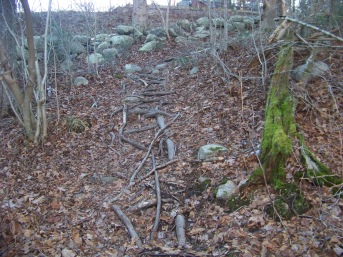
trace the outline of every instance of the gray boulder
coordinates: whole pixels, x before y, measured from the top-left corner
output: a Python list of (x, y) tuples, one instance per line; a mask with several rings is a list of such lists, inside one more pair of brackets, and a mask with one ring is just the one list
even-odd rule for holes
[(83, 35), (76, 35), (73, 37), (73, 41), (77, 41), (85, 45), (88, 44), (89, 44), (90, 40), (91, 39), (87, 36)]
[(74, 70), (76, 70), (76, 66), (71, 59), (67, 58), (69, 59), (64, 60), (61, 65), (61, 69), (66, 72), (70, 72)]
[(107, 48), (109, 49), (104, 49), (103, 52), (103, 56), (105, 59), (106, 60), (112, 60), (118, 56), (118, 50), (114, 48)]
[(117, 35), (112, 37), (111, 37), (110, 41), (113, 47), (130, 48), (134, 41), (135, 40), (131, 37), (126, 35)]
[(212, 18), (212, 23), (214, 27), (219, 28), (220, 28), (224, 27), (225, 19), (221, 18), (214, 18), (213, 20)]
[(80, 54), (86, 52), (86, 50), (82, 43), (78, 41), (72, 41), (70, 44), (70, 54)]
[(202, 146), (199, 148), (198, 155), (198, 159), (200, 160), (204, 160), (219, 156), (223, 153), (228, 151), (229, 150), (225, 147), (221, 145), (217, 144), (209, 144)]
[(151, 51), (157, 47), (158, 43), (158, 41), (154, 40), (149, 42), (148, 42), (142, 45), (142, 46), (139, 50), (139, 51), (144, 52), (146, 52)]
[(208, 17), (202, 17), (198, 19), (197, 19), (196, 23), (198, 26), (208, 28), (210, 25), (210, 21)]
[(99, 53), (103, 53), (103, 50), (110, 48), (111, 48), (111, 44), (110, 43), (105, 41), (105, 42), (100, 43), (96, 48), (96, 51)]
[(187, 31), (191, 31), (191, 23), (190, 21), (186, 19), (183, 19), (179, 21), (178, 20), (177, 25), (179, 25), (183, 30)]
[(85, 78), (80, 76), (80, 77), (75, 78), (74, 83), (73, 81), (73, 85), (78, 86), (84, 85), (88, 85), (88, 80)]
[(245, 24), (246, 23), (240, 22), (235, 22), (231, 24), (235, 27), (234, 28), (241, 32), (242, 31), (244, 31), (246, 29)]
[[(309, 76), (310, 79), (312, 79), (319, 76), (323, 76), (330, 68), (327, 64), (321, 61), (316, 61), (318, 62), (314, 62), (312, 71), (310, 75)], [(306, 69), (306, 64), (303, 64), (295, 69), (292, 73), (292, 77), (297, 81), (300, 81), (302, 78)]]
[(225, 183), (226, 184), (220, 185), (218, 186), (216, 196), (217, 199), (226, 200), (228, 200), (233, 194), (236, 188), (235, 184), (231, 181), (230, 180)]
[(104, 62), (105, 61), (102, 54), (98, 53), (94, 53), (90, 54), (87, 58), (87, 63), (92, 64), (100, 64)]
[(124, 67), (124, 69), (125, 73), (129, 73), (140, 72), (142, 71), (142, 68), (140, 66), (133, 64), (126, 64)]
[(110, 39), (110, 35), (108, 34), (100, 33), (102, 34), (98, 34), (95, 36), (95, 40), (98, 41), (104, 42), (107, 41), (107, 43)]
[(133, 34), (134, 30), (134, 27), (125, 25), (118, 25), (117, 28), (117, 33), (120, 35), (129, 35)]
[(151, 30), (150, 30), (148, 34), (151, 34), (156, 36), (160, 38), (164, 38), (167, 37), (165, 30), (166, 29), (160, 28), (156, 28)]
[(229, 22), (243, 22), (244, 20), (244, 16), (237, 15), (233, 15), (235, 16), (231, 16), (229, 19)]

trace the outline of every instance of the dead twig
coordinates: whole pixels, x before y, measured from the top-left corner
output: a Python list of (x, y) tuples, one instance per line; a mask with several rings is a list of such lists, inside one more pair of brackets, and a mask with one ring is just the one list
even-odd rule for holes
[(151, 142), (148, 149), (147, 153), (143, 159), (140, 165), (139, 166), (132, 175), (130, 179), (130, 183), (133, 183), (134, 180), (140, 170), (141, 170), (145, 163), (151, 151), (151, 150), (157, 139), (167, 128), (171, 126), (171, 125), (179, 116), (179, 114), (177, 114), (171, 122), (167, 124), (156, 133), (154, 138)]
[(127, 109), (128, 109), (126, 104), (124, 104), (123, 107), (123, 124), (121, 128), (120, 127), (119, 136), (119, 142), (123, 147), (123, 142), (122, 144), (121, 140), (123, 133), (125, 127), (127, 123)]
[(127, 228), (133, 242), (140, 248), (142, 247), (142, 243), (130, 220), (122, 211), (119, 206), (115, 205), (112, 205), (111, 207), (112, 209), (122, 221)]

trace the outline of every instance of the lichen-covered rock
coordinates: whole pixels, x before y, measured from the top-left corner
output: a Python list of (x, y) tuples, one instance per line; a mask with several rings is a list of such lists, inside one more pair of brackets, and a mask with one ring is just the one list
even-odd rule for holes
[(124, 69), (125, 73), (129, 73), (140, 72), (142, 71), (142, 68), (140, 66), (133, 64), (126, 64), (124, 67)]
[(84, 46), (81, 42), (77, 41), (72, 41), (70, 44), (70, 53), (73, 54), (80, 54), (86, 52), (86, 50)]
[(71, 59), (67, 58), (69, 59), (64, 60), (61, 65), (61, 69), (66, 72), (70, 72), (74, 70), (76, 70), (76, 66)]
[(154, 40), (149, 42), (148, 42), (142, 45), (142, 46), (139, 50), (139, 51), (144, 52), (153, 51), (151, 50), (155, 49), (158, 43), (158, 41)]
[(100, 43), (96, 48), (96, 51), (99, 53), (103, 53), (103, 50), (110, 48), (111, 48), (111, 44), (110, 43), (105, 41), (105, 42)]
[(102, 34), (98, 34), (95, 36), (95, 40), (97, 41), (106, 42), (104, 41), (109, 41), (110, 39), (110, 35), (108, 34), (100, 33)]
[(76, 78), (75, 77), (73, 84), (73, 85), (78, 86), (84, 85), (88, 85), (88, 80), (85, 78), (81, 76)]
[(212, 18), (212, 23), (214, 27), (219, 28), (220, 28), (224, 27), (225, 19), (221, 18), (214, 18), (213, 20)]
[(89, 55), (87, 59), (87, 63), (92, 64), (100, 64), (104, 62), (105, 61), (102, 54), (98, 53), (94, 53), (90, 55)]
[(116, 35), (112, 37), (111, 37), (110, 41), (113, 47), (122, 47), (129, 48), (133, 44), (134, 40), (132, 37), (125, 35)]
[(91, 39), (87, 36), (83, 35), (76, 35), (73, 37), (73, 41), (77, 41), (85, 45), (88, 44), (89, 44), (90, 40)]
[(202, 146), (199, 148), (198, 155), (198, 159), (201, 160), (205, 160), (210, 158), (217, 157), (226, 152), (229, 150), (227, 148), (221, 145), (217, 144), (209, 144)]
[(226, 200), (230, 198), (233, 194), (236, 188), (236, 186), (233, 182), (229, 180), (225, 184), (219, 185), (217, 189), (216, 198), (222, 200)]
[(183, 19), (177, 22), (177, 23), (180, 27), (186, 31), (191, 31), (191, 23), (190, 21), (186, 19)]
[(105, 59), (105, 60), (109, 61), (114, 59), (114, 58), (118, 56), (118, 50), (114, 48), (107, 48), (109, 49), (104, 49), (103, 52), (103, 56)]
[(210, 26), (210, 21), (208, 17), (202, 17), (198, 19), (197, 18), (196, 24), (199, 26), (207, 28)]
[(134, 27), (125, 25), (118, 25), (117, 28), (117, 33), (120, 35), (129, 35), (133, 33), (134, 31)]

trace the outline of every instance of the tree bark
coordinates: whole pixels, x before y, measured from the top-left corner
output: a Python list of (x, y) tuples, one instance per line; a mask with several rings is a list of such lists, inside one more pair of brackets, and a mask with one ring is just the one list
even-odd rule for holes
[[(265, 177), (267, 183), (271, 183), (275, 185), (284, 182), (286, 178), (284, 168), (287, 159), (292, 152), (292, 138), (295, 136), (296, 130), (294, 115), (294, 109), (295, 105), (293, 97), (288, 87), (290, 74), (293, 64), (293, 51), (291, 45), (284, 45), (279, 52), (279, 57), (271, 83), (266, 106), (266, 113), (263, 137), (261, 148), (261, 157), (262, 168), (255, 171), (252, 176), (253, 183), (262, 183)], [(264, 172), (264, 176), (262, 176), (262, 171)]]
[[(9, 64), (15, 72), (16, 57), (16, 53), (15, 42), (13, 35), (12, 37), (10, 30), (15, 33), (15, 28), (14, 23), (16, 8), (15, 0), (0, 0), (0, 38), (2, 39), (5, 49), (8, 49), (7, 53), (9, 58)], [(8, 115), (9, 111), (9, 102), (5, 90), (0, 83), (0, 118)], [(2, 68), (0, 66), (0, 73)]]
[(133, 3), (133, 8), (132, 23), (135, 28), (142, 32), (143, 30), (144, 32), (147, 28), (147, 4), (146, 0), (134, 0)]

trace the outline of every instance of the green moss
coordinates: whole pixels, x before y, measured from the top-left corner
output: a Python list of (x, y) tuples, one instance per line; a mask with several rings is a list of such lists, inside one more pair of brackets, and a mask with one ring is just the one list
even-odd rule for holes
[(124, 77), (124, 75), (120, 73), (116, 73), (115, 75), (114, 73), (114, 77), (118, 79), (123, 79)]
[(247, 198), (243, 198), (238, 195), (232, 195), (226, 202), (226, 207), (227, 207), (229, 212), (233, 212), (237, 210), (243, 206), (249, 205), (251, 202), (251, 197)]
[(253, 184), (262, 184), (264, 180), (263, 174), (263, 170), (259, 167), (260, 168), (255, 169), (252, 173), (249, 178), (249, 182)]
[(198, 192), (202, 192), (206, 190), (209, 186), (211, 184), (211, 180), (209, 179), (205, 179), (204, 181), (197, 183), (194, 185), (194, 191)]
[(282, 219), (289, 219), (295, 215), (301, 215), (308, 211), (311, 207), (311, 205), (302, 195), (299, 189), (295, 184), (285, 183), (279, 181), (278, 186), (277, 185), (279, 194), (274, 200), (274, 206), (271, 204), (266, 207), (266, 213), (275, 219), (279, 221), (279, 218), (275, 211), (275, 209)]

